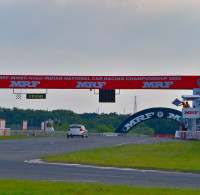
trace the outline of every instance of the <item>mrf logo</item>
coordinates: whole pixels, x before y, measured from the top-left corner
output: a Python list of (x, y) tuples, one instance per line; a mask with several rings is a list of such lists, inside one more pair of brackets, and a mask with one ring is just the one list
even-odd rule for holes
[(143, 82), (144, 86), (143, 84), (142, 88), (168, 88), (174, 83), (172, 82)]
[(76, 88), (101, 88), (107, 83), (105, 82), (77, 82), (77, 84)]
[(185, 111), (184, 113), (185, 115), (189, 114), (193, 114), (195, 115), (199, 112), (197, 111)]
[(40, 81), (11, 81), (11, 83), (9, 87), (14, 87), (18, 88), (16, 87), (23, 88), (27, 88), (25, 87), (29, 88), (27, 87), (34, 88), (39, 84), (40, 84)]

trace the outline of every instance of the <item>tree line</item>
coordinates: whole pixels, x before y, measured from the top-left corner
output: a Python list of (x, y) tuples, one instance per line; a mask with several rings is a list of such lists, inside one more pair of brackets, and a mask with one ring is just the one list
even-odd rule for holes
[[(83, 124), (89, 132), (112, 132), (126, 119), (130, 116), (130, 114), (126, 114), (108, 113), (110, 114), (103, 113), (99, 114), (95, 113), (88, 113), (78, 114), (70, 110), (65, 110), (59, 109), (50, 111), (44, 110), (20, 109), (15, 107), (11, 109), (9, 108), (0, 108), (0, 119), (6, 119), (6, 127), (11, 127), (11, 131), (14, 128), (22, 129), (22, 124), (23, 120), (28, 120), (28, 130), (32, 127), (40, 129), (41, 122), (49, 120), (49, 119), (54, 121), (54, 130), (65, 131), (69, 128), (69, 124)], [(146, 121), (138, 125), (132, 129), (129, 133), (144, 134), (148, 135), (157, 134), (174, 134), (178, 128), (176, 122), (171, 120), (163, 119), (151, 119), (153, 120)]]

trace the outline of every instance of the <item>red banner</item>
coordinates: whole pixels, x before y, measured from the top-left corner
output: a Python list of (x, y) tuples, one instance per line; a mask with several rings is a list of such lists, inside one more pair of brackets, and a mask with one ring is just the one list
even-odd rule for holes
[(200, 76), (67, 76), (45, 75), (0, 75), (0, 88), (18, 88), (41, 89), (189, 89), (200, 88)]
[(24, 120), (23, 121), (23, 130), (26, 131), (28, 126), (27, 127), (28, 123), (28, 122)]
[(45, 122), (41, 122), (41, 131), (45, 131)]

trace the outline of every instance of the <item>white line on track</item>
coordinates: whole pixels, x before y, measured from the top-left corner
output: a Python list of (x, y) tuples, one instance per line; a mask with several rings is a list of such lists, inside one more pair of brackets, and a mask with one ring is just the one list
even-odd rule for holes
[(105, 167), (89, 165), (77, 164), (58, 163), (51, 163), (45, 162), (40, 159), (32, 159), (34, 160), (24, 161), (27, 163), (31, 163), (44, 164), (53, 165), (70, 166), (86, 168), (91, 168), (98, 169), (111, 170), (128, 171), (136, 171), (145, 173), (150, 172), (162, 173), (173, 174), (177, 174), (194, 175), (198, 175), (200, 174), (192, 173), (186, 173), (173, 171), (175, 172), (171, 171), (157, 170), (145, 170), (141, 169), (127, 168), (111, 167)]
[(98, 181), (90, 180), (51, 180), (49, 181), (56, 182), (75, 182), (78, 183), (76, 182), (81, 183), (98, 183)]
[(123, 145), (132, 144), (142, 142), (148, 139), (142, 139), (144, 140), (140, 140), (131, 142), (126, 142), (119, 144), (113, 146), (118, 146)]

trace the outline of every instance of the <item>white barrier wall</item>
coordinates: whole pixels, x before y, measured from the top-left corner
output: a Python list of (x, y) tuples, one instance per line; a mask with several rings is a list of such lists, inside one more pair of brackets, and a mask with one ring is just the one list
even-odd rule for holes
[(175, 138), (178, 139), (187, 139), (200, 140), (200, 131), (176, 131)]
[(6, 134), (6, 120), (2, 119), (0, 119), (0, 136), (5, 136)]

